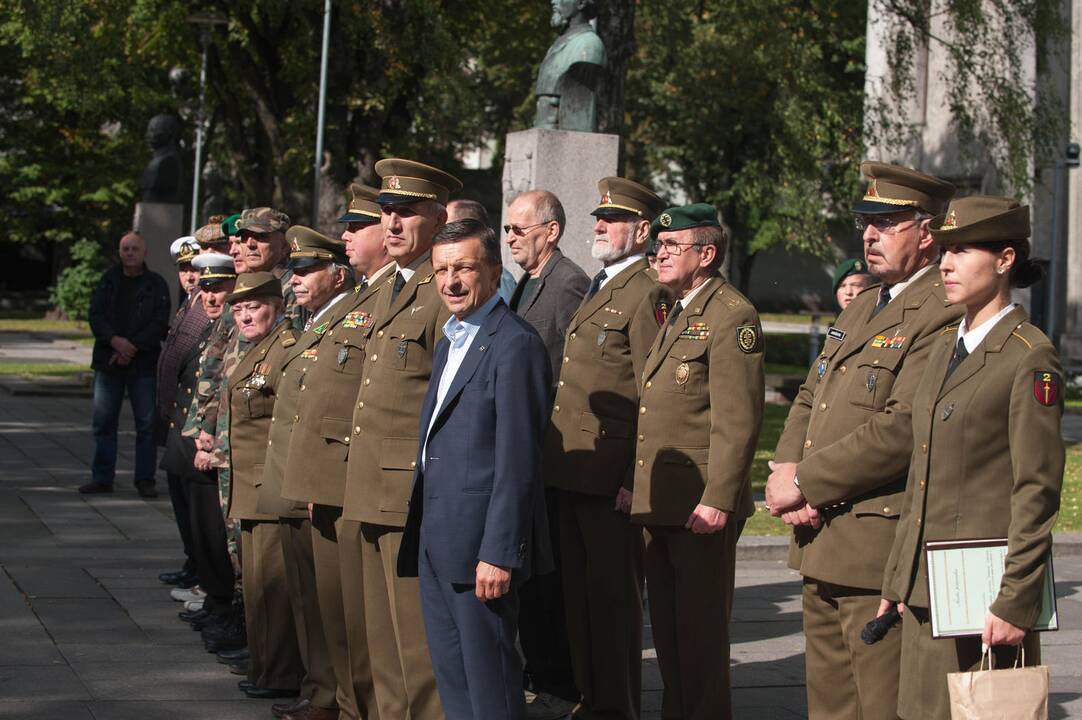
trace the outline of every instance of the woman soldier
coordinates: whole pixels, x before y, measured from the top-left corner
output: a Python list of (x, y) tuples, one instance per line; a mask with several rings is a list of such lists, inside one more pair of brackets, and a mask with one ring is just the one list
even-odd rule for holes
[[(977, 669), (982, 657), (982, 645), (993, 647), (997, 668), (1014, 663), (1018, 645), (1024, 645), (1026, 665), (1040, 663), (1038, 636), (1031, 631), (1040, 611), (1046, 559), (1052, 545), (1052, 528), (1059, 509), (1065, 450), (1060, 429), (1062, 409), (1062, 369), (1053, 344), (1027, 318), (1025, 311), (1010, 302), (1012, 287), (1024, 288), (1041, 279), (1041, 270), (1029, 257), (1029, 208), (1006, 198), (979, 196), (954, 200), (945, 216), (933, 221), (932, 238), (943, 247), (940, 268), (947, 300), (966, 307), (961, 326), (946, 328), (935, 345), (912, 408), (914, 447), (904, 504), (890, 558), (886, 567), (880, 616), (896, 601), (903, 618), (901, 672), (898, 713), (903, 718), (950, 718), (947, 673)], [(987, 612), (981, 637), (932, 639), (923, 542), (929, 540), (1008, 538), (1005, 570), (997, 597)]]

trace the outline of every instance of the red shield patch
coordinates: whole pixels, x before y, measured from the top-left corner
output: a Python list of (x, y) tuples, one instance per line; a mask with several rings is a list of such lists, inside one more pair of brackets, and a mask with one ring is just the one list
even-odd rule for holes
[(1033, 389), (1033, 394), (1038, 403), (1045, 406), (1052, 406), (1056, 404), (1059, 398), (1060, 386), (1060, 379), (1058, 373), (1047, 371), (1036, 371), (1034, 374)]
[(669, 311), (669, 307), (667, 303), (663, 301), (656, 303), (655, 310), (655, 317), (659, 326), (664, 325), (668, 317)]

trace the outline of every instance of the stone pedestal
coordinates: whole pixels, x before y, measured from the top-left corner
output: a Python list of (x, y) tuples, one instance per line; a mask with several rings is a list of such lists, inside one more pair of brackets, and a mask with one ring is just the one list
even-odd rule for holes
[[(589, 213), (597, 206), (599, 199), (597, 183), (601, 178), (616, 175), (619, 155), (619, 137), (615, 135), (542, 129), (535, 128), (507, 134), (502, 186), (502, 207), (501, 226), (506, 223), (508, 206), (520, 192), (538, 189), (555, 193), (565, 208), (567, 224), (559, 246), (563, 253), (577, 263), (588, 275), (593, 276), (601, 267), (601, 263), (591, 257), (590, 250), (595, 220)], [(502, 246), (504, 266), (518, 278), (523, 270), (513, 261), (505, 241)]]
[(136, 206), (133, 221), (133, 229), (143, 236), (147, 247), (146, 262), (150, 270), (159, 274), (165, 279), (170, 289), (171, 311), (170, 318), (177, 307), (180, 290), (178, 274), (169, 250), (172, 243), (178, 238), (184, 235), (184, 208), (181, 204), (140, 202)]

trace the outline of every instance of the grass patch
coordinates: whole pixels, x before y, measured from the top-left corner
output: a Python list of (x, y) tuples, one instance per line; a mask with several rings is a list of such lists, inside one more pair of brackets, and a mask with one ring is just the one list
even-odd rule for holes
[(1060, 513), (1054, 529), (1059, 532), (1082, 532), (1082, 444), (1076, 444), (1067, 446), (1066, 453), (1066, 461), (1061, 499)]
[(47, 364), (0, 362), (0, 375), (14, 375), (22, 377), (51, 376), (68, 376), (91, 372), (90, 366), (58, 363)]
[(780, 363), (765, 363), (765, 373), (769, 375), (771, 374), (782, 375), (796, 375), (803, 379), (807, 376), (808, 368), (800, 365)]
[(88, 323), (65, 320), (49, 320), (41, 318), (0, 318), (0, 332), (27, 332), (58, 335), (69, 337), (92, 337)]
[[(763, 313), (759, 315), (761, 322), (776, 322), (807, 325), (811, 325), (812, 317), (810, 314), (786, 313)], [(835, 315), (830, 312), (819, 315), (819, 325), (824, 328), (835, 320)]]
[(767, 463), (772, 457), (789, 411), (789, 407), (769, 404), (764, 407), (763, 427), (760, 436), (753, 463), (751, 476), (753, 490), (758, 493), (763, 491), (770, 472)]

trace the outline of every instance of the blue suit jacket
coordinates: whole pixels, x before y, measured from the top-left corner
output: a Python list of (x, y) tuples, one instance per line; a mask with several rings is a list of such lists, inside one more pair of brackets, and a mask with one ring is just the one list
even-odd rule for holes
[[(440, 378), (448, 357), (449, 341), (442, 338), (435, 348), (431, 381), (421, 410), (418, 461), (398, 563), (399, 576), (416, 576), (422, 540), (437, 576), (451, 583), (474, 584), (478, 560), (512, 569), (512, 581), (519, 584), (533, 573), (546, 573), (553, 568), (540, 468), (542, 435), (548, 423), (551, 369), (544, 344), (534, 328), (517, 316), (500, 299), (480, 327), (439, 409), (434, 407)], [(438, 413), (430, 434), (428, 428), (433, 412)]]

